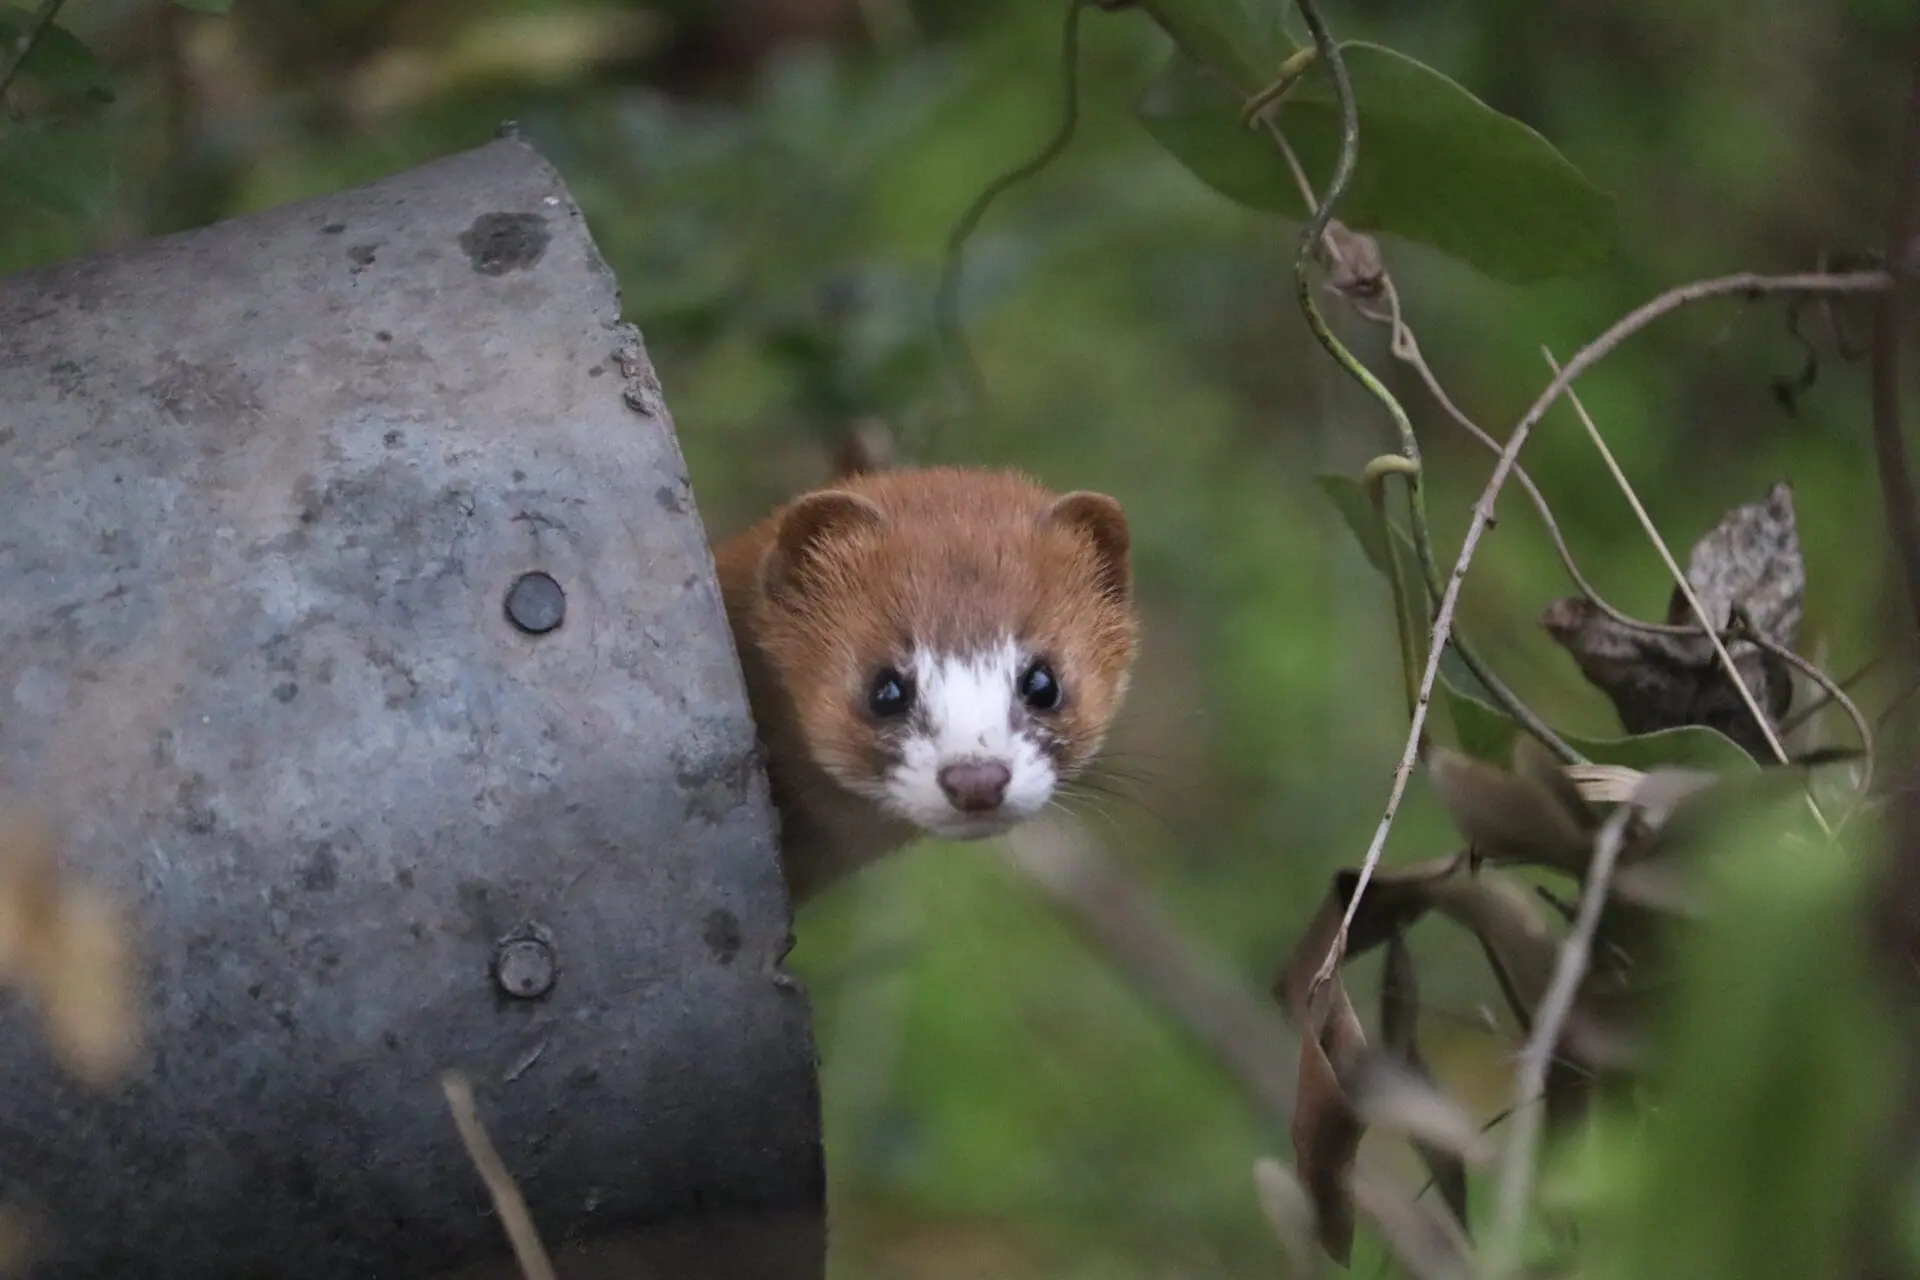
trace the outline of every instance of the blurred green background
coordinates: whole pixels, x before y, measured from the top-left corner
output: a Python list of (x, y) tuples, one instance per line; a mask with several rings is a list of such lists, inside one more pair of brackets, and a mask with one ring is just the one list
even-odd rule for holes
[[(1377, 819), (1405, 727), (1388, 596), (1311, 480), (1391, 447), (1385, 417), (1325, 359), (1294, 310), (1290, 270), (1298, 228), (1227, 204), (1156, 147), (1130, 113), (1168, 44), (1139, 13), (1086, 15), (1080, 129), (1062, 160), (997, 204), (968, 250), (964, 316), (995, 412), (966, 422), (934, 339), (932, 295), (950, 226), (984, 184), (1038, 147), (1058, 120), (1061, 0), (662, 0), (651, 4), (524, 0), (241, 0), (223, 17), (149, 0), (70, 0), (61, 17), (104, 58), (120, 92), (98, 110), (53, 104), (58, 137), (16, 128), (0, 154), (0, 270), (12, 270), (363, 182), (487, 139), (510, 118), (565, 174), (650, 343), (709, 530), (722, 535), (826, 474), (841, 431), (865, 414), (886, 419), (917, 458), (1027, 467), (1052, 484), (1113, 492), (1131, 513), (1148, 626), (1136, 693), (1118, 739), (1128, 793), (1085, 814), (1108, 848), (1195, 941), (1260, 994), (1339, 867), (1358, 861)], [(836, 1277), (1268, 1277), (1283, 1265), (1252, 1197), (1251, 1161), (1288, 1151), (1287, 1136), (986, 846), (926, 845), (852, 881), (801, 913), (795, 964), (811, 987), (822, 1049)], [(1792, 271), (1881, 240), (1912, 5), (1896, 0), (1720, 5), (1670, 0), (1328, 0), (1333, 29), (1415, 55), (1542, 132), (1620, 205), (1620, 245), (1606, 269), (1579, 281), (1504, 288), (1415, 245), (1383, 243), (1411, 324), (1456, 403), (1501, 437), (1547, 379), (1541, 343), (1563, 359), (1621, 313), (1670, 284), (1736, 269)], [(1582, 383), (1585, 400), (1676, 550), (1780, 476), (1793, 481), (1811, 580), (1800, 649), (1844, 673), (1875, 652), (1890, 613), (1862, 373), (1824, 344), (1820, 380), (1789, 415), (1771, 391), (1804, 357), (1780, 306), (1727, 303), (1688, 311), (1636, 340)], [(1618, 722), (1533, 621), (1568, 586), (1534, 512), (1510, 494), (1463, 597), (1464, 627), (1510, 685), (1566, 731), (1611, 736)], [(1550, 415), (1527, 454), (1590, 578), (1612, 601), (1646, 618), (1664, 611), (1669, 581), (1565, 408)], [(1494, 1000), (1474, 955), (1440, 931), (1426, 931), (1429, 1055), (1446, 1081), (1491, 1115), (1516, 1038), (1481, 1014)], [(1387, 357), (1382, 333), (1333, 307), (1338, 327), (1404, 397), (1425, 440), (1442, 561), (1450, 561), (1490, 462)], [(1447, 852), (1451, 829), (1416, 782), (1388, 857)]]

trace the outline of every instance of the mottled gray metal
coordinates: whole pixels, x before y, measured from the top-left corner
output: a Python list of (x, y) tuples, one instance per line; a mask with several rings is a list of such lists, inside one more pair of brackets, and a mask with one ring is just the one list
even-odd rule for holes
[[(489, 1264), (505, 1246), (437, 1083), (449, 1067), (470, 1073), (484, 1119), (559, 1256), (616, 1232), (626, 1274), (647, 1274), (647, 1240), (673, 1239), (672, 1275), (818, 1277), (823, 1186), (813, 1050), (804, 998), (780, 971), (790, 934), (763, 777), (701, 526), (657, 381), (579, 213), (555, 172), (522, 142), (510, 137), (379, 184), (0, 281), (0, 785), (63, 823), (71, 866), (137, 907), (152, 1047), (136, 1082), (104, 1099), (67, 1085), (22, 1008), (0, 1003), (0, 1199), (26, 1202), (55, 1230), (41, 1277), (409, 1277)], [(509, 615), (508, 594), (530, 572), (549, 574), (562, 593), (518, 601), (551, 627), (524, 631)]]

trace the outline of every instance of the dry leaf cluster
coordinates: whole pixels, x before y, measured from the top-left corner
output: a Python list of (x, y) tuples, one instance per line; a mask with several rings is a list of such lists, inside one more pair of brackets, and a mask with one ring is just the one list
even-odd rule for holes
[[(1799, 794), (1806, 775), (1797, 767), (1717, 772), (1677, 765), (1565, 764), (1532, 737), (1519, 735), (1503, 761), (1434, 745), (1425, 755), (1425, 776), (1467, 843), (1446, 856), (1380, 869), (1366, 882), (1355, 868), (1335, 874), (1330, 893), (1274, 980), (1274, 994), (1302, 1036), (1293, 1136), (1296, 1182), (1270, 1161), (1256, 1172), (1261, 1203), (1291, 1253), (1303, 1224), (1328, 1258), (1349, 1262), (1358, 1216), (1366, 1216), (1409, 1274), (1420, 1277), (1481, 1273), (1469, 1231), (1467, 1170), (1494, 1155), (1487, 1128), (1440, 1089), (1421, 1054), (1419, 981), (1408, 932), (1431, 916), (1464, 930), (1476, 941), (1508, 1013), (1541, 1069), (1530, 1085), (1525, 1054), (1510, 1114), (1520, 1118), (1508, 1148), (1502, 1219), (1530, 1210), (1533, 1142), (1584, 1117), (1597, 1098), (1625, 1099), (1651, 1062), (1653, 1015), (1673, 978), (1674, 943), (1705, 909), (1696, 887), (1701, 858), (1729, 814)], [(1665, 626), (1631, 625), (1583, 596), (1557, 601), (1543, 620), (1635, 735), (1698, 725), (1725, 734), (1763, 765), (1775, 758), (1709, 638), (1694, 624), (1694, 607), (1676, 587)], [(1686, 579), (1747, 686), (1776, 728), (1792, 702), (1792, 672), (1779, 655), (1795, 643), (1806, 583), (1789, 487), (1779, 483), (1762, 501), (1734, 509), (1693, 548)], [(1429, 1171), (1435, 1199), (1356, 1171), (1361, 1139), (1370, 1129), (1407, 1139)], [(1336, 967), (1326, 979), (1328, 956), (1344, 965), (1377, 950), (1385, 951), (1374, 1029), (1365, 1026)]]
[[(1691, 604), (1677, 586), (1671, 596), (1663, 631), (1621, 623), (1585, 595), (1557, 599), (1540, 618), (1545, 631), (1572, 655), (1583, 674), (1611, 700), (1626, 731), (1636, 735), (1694, 724), (1718, 730), (1758, 758), (1770, 755), (1770, 744), (1721, 662), (1711, 639), (1698, 629)], [(1791, 652), (1796, 641), (1806, 584), (1790, 486), (1777, 482), (1763, 501), (1736, 508), (1693, 547), (1685, 578), (1718, 633), (1741, 630)], [(1786, 663), (1748, 638), (1729, 638), (1725, 645), (1747, 688), (1777, 728), (1789, 709), (1793, 694), (1792, 674)]]

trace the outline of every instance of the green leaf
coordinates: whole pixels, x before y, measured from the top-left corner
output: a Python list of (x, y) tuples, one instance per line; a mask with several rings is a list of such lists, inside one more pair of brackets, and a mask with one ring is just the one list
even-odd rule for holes
[[(1546, 140), (1528, 126), (1493, 110), (1447, 76), (1389, 49), (1354, 41), (1343, 45), (1359, 112), (1359, 148), (1354, 178), (1335, 215), (1358, 230), (1394, 233), (1455, 256), (1495, 279), (1517, 284), (1582, 274), (1602, 265), (1612, 253), (1616, 227), (1615, 201), (1595, 187)], [(1138, 104), (1137, 113), (1148, 132), (1207, 185), (1242, 205), (1302, 219), (1310, 213), (1272, 139), (1240, 123), (1240, 105), (1261, 83), (1209, 56), (1210, 68), (1178, 53)], [(1316, 190), (1324, 190), (1339, 150), (1339, 121), (1332, 78), (1324, 65), (1314, 65), (1286, 97), (1277, 119)]]
[[(86, 45), (64, 27), (49, 25), (40, 35), (28, 57), (20, 64), (19, 73), (23, 78), (32, 79), (61, 94), (109, 103), (115, 99), (115, 87), (104, 67)], [(0, 49), (13, 50), (31, 27), (31, 15), (20, 9), (0, 4)]]
[(1315, 483), (1333, 502), (1374, 569), (1384, 575), (1389, 572), (1385, 542), (1362, 483), (1344, 475), (1322, 474), (1315, 477)]
[[(1337, 474), (1323, 474), (1315, 477), (1315, 482), (1334, 503), (1372, 566), (1384, 576), (1389, 573), (1385, 541), (1362, 482)], [(1394, 552), (1399, 562), (1401, 580), (1411, 598), (1415, 628), (1415, 661), (1425, 663), (1426, 641), (1431, 629), (1432, 608), (1423, 570), (1411, 536), (1403, 529), (1389, 522)], [(1442, 657), (1443, 671), (1449, 661), (1459, 663), (1450, 650)]]
[(1220, 69), (1249, 96), (1276, 78), (1284, 60), (1298, 48), (1283, 26), (1291, 0), (1142, 0), (1141, 6), (1189, 55), (1204, 65)]
[[(1687, 726), (1614, 739), (1590, 739), (1561, 735), (1568, 744), (1595, 764), (1617, 765), (1647, 772), (1663, 766), (1680, 766), (1727, 774), (1753, 773), (1759, 768), (1750, 756), (1723, 734), (1703, 726)], [(1514, 721), (1485, 701), (1462, 690), (1444, 675), (1444, 659), (1440, 693), (1453, 721), (1458, 748), (1464, 753), (1486, 761), (1504, 764), (1511, 756), (1512, 743), (1522, 731)]]
[(1713, 903), (1712, 920), (1684, 950), (1660, 1068), (1651, 1083), (1660, 1104), (1647, 1110), (1633, 1139), (1646, 1154), (1637, 1178), (1615, 1188), (1618, 1199), (1583, 1220), (1580, 1268), (1598, 1280), (1653, 1275), (1779, 1280), (1844, 1273), (1857, 1263), (1864, 1189), (1872, 1184), (1898, 1105), (1900, 1015), (1886, 998), (1861, 926), (1871, 859), (1857, 846), (1814, 850), (1780, 838), (1777, 824), (1757, 813), (1724, 829), (1716, 846), (1741, 856), (1712, 858), (1706, 898)]
[(179, 7), (197, 12), (224, 15), (231, 11), (233, 0), (174, 0)]
[(36, 206), (56, 214), (77, 219), (93, 218), (105, 209), (112, 191), (114, 178), (113, 151), (110, 137), (90, 127), (56, 129), (30, 124), (0, 132), (0, 209), (10, 204)]

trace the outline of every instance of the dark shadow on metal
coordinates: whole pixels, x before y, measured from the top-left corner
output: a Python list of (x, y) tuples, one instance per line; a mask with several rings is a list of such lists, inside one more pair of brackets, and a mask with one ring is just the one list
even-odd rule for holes
[(617, 288), (556, 172), (513, 137), (370, 186), (0, 281), (0, 804), (29, 804), (60, 823), (73, 869), (136, 907), (151, 1045), (136, 1081), (104, 1099), (68, 1085), (24, 1009), (0, 1005), (0, 1200), (24, 1203), (54, 1229), (35, 1276), (310, 1279), (438, 1274), (506, 1259), (505, 1240), (446, 1108), (439, 1073), (466, 1071), (485, 1122), (567, 1276), (594, 1246), (639, 1276), (648, 1246), (674, 1276), (719, 1275), (815, 1280), (823, 1273), (823, 1179), (813, 1047), (804, 995), (781, 971), (790, 923), (742, 683), (673, 427), (637, 333), (620, 324)]

